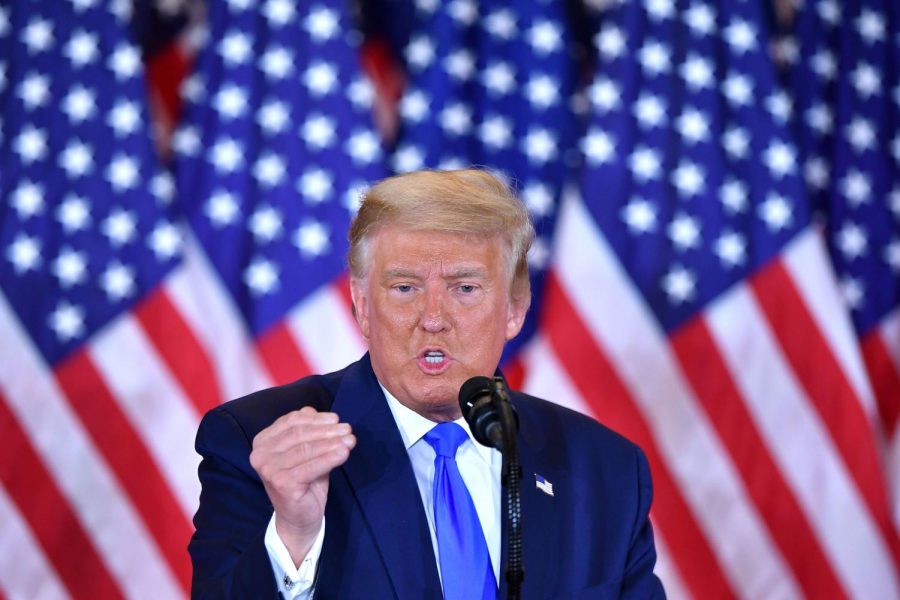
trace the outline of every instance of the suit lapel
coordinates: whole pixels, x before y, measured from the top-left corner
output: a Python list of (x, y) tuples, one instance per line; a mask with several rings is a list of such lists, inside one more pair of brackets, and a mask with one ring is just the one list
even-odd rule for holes
[[(521, 496), (523, 543), (523, 560), (525, 575), (522, 587), (522, 597), (528, 599), (550, 598), (553, 592), (552, 583), (557, 580), (558, 564), (559, 533), (558, 506), (554, 497), (537, 488), (535, 476), (540, 474), (552, 483), (556, 478), (556, 472), (550, 469), (541, 459), (541, 450), (545, 441), (534, 431), (520, 431), (517, 437), (520, 462), (522, 467)], [(500, 591), (499, 598), (506, 598), (506, 583), (504, 569), (507, 559), (507, 528), (506, 524), (507, 502), (507, 490), (503, 488), (502, 510), (503, 528), (502, 557)]]
[(415, 478), (408, 456), (395, 422), (366, 355), (363, 359), (348, 370), (336, 394), (333, 410), (351, 425), (357, 438), (357, 445), (342, 469), (370, 528), (398, 598), (440, 597), (441, 591), (428, 525)]

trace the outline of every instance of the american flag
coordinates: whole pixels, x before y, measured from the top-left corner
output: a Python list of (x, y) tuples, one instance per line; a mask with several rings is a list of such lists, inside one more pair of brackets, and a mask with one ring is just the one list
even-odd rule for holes
[(0, 192), (2, 219), (0, 274), (0, 425), (4, 447), (0, 460), (0, 519), (3, 523), (0, 588), (9, 597), (178, 597), (186, 591), (191, 573), (183, 549), (197, 495), (194, 471), (197, 460), (184, 452), (198, 421), (196, 411), (182, 396), (157, 347), (165, 341), (157, 309), (165, 299), (160, 286), (179, 266), (182, 236), (172, 209), (171, 182), (162, 171), (150, 138), (141, 52), (128, 38), (129, 2), (6, 2), (0, 9)]
[(198, 54), (196, 75), (186, 82), (184, 121), (175, 137), (174, 179), (162, 168), (153, 145), (142, 54), (130, 37), (131, 3), (20, 1), (0, 7), (0, 194), (2, 201), (0, 280), (0, 426), (4, 448), (0, 460), (0, 595), (12, 598), (177, 598), (188, 596), (191, 572), (186, 550), (199, 495), (193, 440), (202, 413), (225, 400), (276, 382), (343, 365), (364, 352), (341, 287), (345, 234), (361, 185), (383, 176), (380, 142), (368, 124), (371, 93), (357, 66), (358, 39), (342, 2), (300, 6), (288, 1), (211, 3), (207, 12), (208, 34)]
[(900, 524), (900, 34), (900, 15), (895, 4), (873, 0), (844, 4), (825, 0), (804, 5), (796, 17), (788, 70), (796, 105), (793, 113), (806, 180), (823, 219), (828, 248), (844, 300), (850, 312), (873, 390), (876, 408), (867, 408), (877, 416), (879, 438), (884, 441), (886, 470), (893, 500), (894, 520)]
[[(150, 51), (148, 95), (127, 2), (14, 0), (0, 7), (0, 365), (0, 597), (186, 597), (191, 576), (185, 550), (198, 497), (193, 437), (204, 410), (246, 392), (348, 364), (365, 350), (350, 313), (343, 261), (346, 229), (362, 187), (392, 170), (476, 163), (500, 171), (516, 186), (536, 222), (539, 238), (532, 255), (535, 307), (525, 335), (507, 350), (505, 367), (522, 388), (595, 416), (640, 444), (650, 457), (656, 493), (653, 511), (661, 576), (671, 597), (899, 597), (897, 535), (884, 474), (890, 459), (881, 443), (897, 431), (896, 370), (897, 275), (881, 263), (897, 234), (889, 193), (897, 188), (897, 9), (870, 0), (835, 14), (836, 2), (807, 2), (797, 17), (795, 74), (780, 88), (770, 57), (762, 5), (745, 0), (635, 0), (613, 3), (599, 15), (551, 0), (367, 2), (360, 7), (386, 15), (404, 88), (388, 152), (369, 122), (373, 93), (358, 65), (361, 40), (346, 4), (337, 0), (228, 0), (208, 2), (191, 75), (183, 82), (180, 117), (172, 112), (179, 75), (187, 70), (183, 42)], [(154, 135), (165, 146), (173, 123), (171, 179), (153, 152), (148, 102), (170, 109)], [(832, 110), (834, 136), (804, 138), (816, 104)], [(814, 185), (816, 156), (833, 160), (825, 196)], [(854, 172), (869, 179), (870, 203), (840, 191), (862, 187)], [(853, 120), (866, 119), (876, 139), (865, 152), (853, 150), (867, 135)], [(850, 259), (842, 248), (861, 244), (846, 224), (861, 228), (863, 253)], [(831, 78), (818, 71), (823, 51), (836, 61)], [(586, 57), (579, 36), (599, 23)], [(849, 310), (855, 284), (864, 307)], [(881, 84), (867, 96), (856, 81)], [(795, 88), (806, 76), (819, 87)]]
[(607, 13), (595, 38), (599, 64), (589, 92), (592, 117), (582, 142), (585, 163), (578, 181), (562, 201), (539, 341), (526, 361), (526, 389), (558, 398), (561, 385), (576, 408), (592, 413), (639, 443), (649, 455), (656, 491), (653, 514), (664, 582), (675, 597), (898, 597), (897, 531), (891, 519), (876, 431), (872, 394), (820, 235), (812, 224), (800, 161), (791, 133), (791, 98), (778, 86), (758, 3), (651, 0), (617, 4)]

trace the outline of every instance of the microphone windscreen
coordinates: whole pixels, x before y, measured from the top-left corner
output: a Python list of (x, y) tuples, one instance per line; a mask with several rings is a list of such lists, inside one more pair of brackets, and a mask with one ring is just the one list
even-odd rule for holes
[(483, 376), (477, 376), (469, 379), (461, 386), (459, 394), (459, 402), (464, 418), (469, 419), (469, 413), (474, 403), (481, 397), (485, 395), (490, 397), (491, 391), (491, 379)]

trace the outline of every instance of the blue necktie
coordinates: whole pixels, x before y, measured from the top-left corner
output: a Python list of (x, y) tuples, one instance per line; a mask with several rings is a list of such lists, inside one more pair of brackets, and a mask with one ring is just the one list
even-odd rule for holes
[(497, 587), (485, 539), (474, 504), (460, 473), (455, 458), (457, 449), (468, 437), (464, 429), (456, 423), (448, 422), (437, 425), (423, 437), (436, 451), (433, 491), (433, 504), (435, 525), (444, 594), (445, 600), (496, 600)]

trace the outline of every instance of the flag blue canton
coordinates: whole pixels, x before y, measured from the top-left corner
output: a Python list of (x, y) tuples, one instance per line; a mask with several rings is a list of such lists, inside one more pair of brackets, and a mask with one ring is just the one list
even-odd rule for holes
[[(538, 234), (529, 256), (533, 289), (538, 291), (548, 258), (558, 199), (577, 140), (577, 121), (571, 102), (577, 81), (577, 62), (572, 59), (571, 29), (566, 26), (566, 4), (544, 0), (515, 0), (484, 5), (470, 0), (455, 0), (447, 2), (416, 1), (415, 10), (403, 58), (408, 79), (401, 105), (401, 126), (393, 161), (395, 171), (406, 172), (421, 168), (458, 168), (476, 165), (490, 168), (506, 176), (527, 206)], [(541, 299), (536, 295), (522, 334), (507, 351), (508, 356), (534, 332)]]
[(789, 80), (797, 106), (795, 121), (805, 175), (817, 209), (823, 213), (830, 254), (857, 331), (864, 336), (900, 304), (900, 179), (900, 79), (900, 15), (892, 3), (875, 0), (847, 3), (823, 0), (805, 3), (798, 13)]
[(27, 332), (51, 365), (75, 350), (96, 331), (130, 307), (157, 284), (175, 264), (180, 252), (181, 234), (168, 215), (172, 184), (159, 170), (155, 151), (147, 133), (149, 124), (141, 56), (127, 35), (128, 3), (111, 3), (37, 1), (0, 5), (0, 114), (4, 115), (0, 135), (0, 285)]
[(689, 319), (718, 296), (775, 256), (809, 221), (801, 171), (788, 128), (792, 102), (777, 88), (758, 3), (657, 0), (622, 3), (609, 13), (594, 41), (598, 54), (597, 74), (588, 91), (593, 118), (581, 143), (586, 167), (581, 183), (585, 203), (662, 326), (669, 332)]
[(369, 123), (372, 91), (360, 72), (357, 58), (359, 38), (343, 2), (296, 3), (285, 0), (269, 0), (258, 11), (252, 2), (235, 0), (210, 3), (208, 40), (197, 58), (196, 74), (185, 83), (186, 102), (184, 124), (174, 138), (176, 187), (191, 227), (255, 335), (282, 319), (292, 307), (345, 271), (346, 232), (364, 186), (383, 175), (381, 142)]

